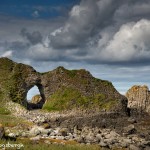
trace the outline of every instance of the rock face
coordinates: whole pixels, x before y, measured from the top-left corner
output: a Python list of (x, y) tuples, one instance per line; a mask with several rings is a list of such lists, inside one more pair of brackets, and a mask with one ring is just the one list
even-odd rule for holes
[(132, 109), (136, 109), (140, 112), (144, 111), (146, 112), (150, 112), (150, 93), (148, 87), (144, 85), (145, 86), (138, 86), (136, 85), (134, 86), (127, 91), (126, 96), (128, 99), (128, 107)]
[(25, 106), (27, 106), (27, 101), (26, 99), (27, 93), (32, 87), (36, 85), (39, 89), (40, 92), (43, 99), (45, 99), (41, 83), (40, 74), (38, 73), (30, 66), (19, 63), (16, 63), (11, 60), (10, 60), (7, 58), (0, 58), (0, 99), (5, 101), (7, 100), (11, 100), (14, 102), (20, 103), (21, 104)]
[(15, 63), (7, 58), (0, 58), (0, 100), (5, 100), (3, 101), (10, 100), (16, 102), (22, 105), (27, 106), (27, 101), (26, 99), (28, 91), (35, 85), (39, 88), (41, 98), (44, 104), (44, 108), (48, 110), (59, 110), (74, 109), (72, 108), (78, 109), (82, 109), (89, 108), (89, 110), (99, 110), (108, 112), (112, 111), (124, 113), (126, 112), (127, 104), (127, 99), (123, 96), (119, 94), (117, 90), (113, 87), (112, 83), (107, 81), (95, 78), (87, 71), (83, 69), (79, 70), (68, 70), (62, 67), (59, 67), (52, 71), (44, 73), (40, 73), (35, 70), (30, 66), (19, 63)]
[(44, 73), (41, 78), (41, 83), (42, 83), (46, 99), (46, 104), (45, 102), (44, 108), (50, 110), (62, 110), (69, 109), (71, 110), (75, 108), (77, 109), (82, 107), (84, 109), (88, 108), (92, 111), (93, 110), (95, 111), (96, 109), (106, 111), (112, 111), (125, 112), (127, 103), (126, 98), (118, 93), (118, 91), (113, 87), (112, 83), (107, 81), (95, 78), (87, 71), (83, 69), (79, 70), (68, 70), (62, 67), (59, 67), (54, 70), (47, 73)]

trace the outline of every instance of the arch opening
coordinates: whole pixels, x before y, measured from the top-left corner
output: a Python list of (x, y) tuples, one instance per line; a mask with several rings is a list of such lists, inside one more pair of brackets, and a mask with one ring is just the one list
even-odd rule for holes
[(44, 103), (45, 103), (45, 99), (44, 92), (43, 88), (41, 84), (39, 84), (32, 86), (28, 91), (26, 97), (27, 102), (27, 106), (28, 110), (36, 109), (40, 109), (42, 108)]

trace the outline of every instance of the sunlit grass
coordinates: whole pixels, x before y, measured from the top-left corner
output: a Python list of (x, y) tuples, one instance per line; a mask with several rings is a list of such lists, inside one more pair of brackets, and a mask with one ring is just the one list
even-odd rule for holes
[(31, 150), (29, 149), (36, 150), (101, 150), (101, 148), (97, 145), (88, 145), (74, 144), (73, 143), (64, 145), (56, 143), (48, 144), (44, 143), (44, 141), (39, 141), (38, 143), (35, 141), (25, 140), (9, 141), (4, 140), (0, 140), (0, 145), (3, 145), (1, 144), (6, 145), (7, 143), (14, 144), (20, 144), (24, 146), (25, 147), (23, 147), (20, 149), (27, 150)]

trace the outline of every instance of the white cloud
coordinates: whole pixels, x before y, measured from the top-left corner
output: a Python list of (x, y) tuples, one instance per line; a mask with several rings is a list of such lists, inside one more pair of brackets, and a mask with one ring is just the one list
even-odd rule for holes
[(6, 57), (11, 58), (13, 54), (14, 53), (10, 50), (5, 52), (0, 56), (2, 57)]
[[(121, 26), (118, 32), (116, 32), (112, 39), (108, 41), (106, 40), (109, 39), (109, 38), (107, 34), (104, 34), (103, 38), (99, 40), (99, 47), (97, 48), (101, 49), (104, 45), (107, 47), (103, 47), (102, 51), (100, 51), (101, 58), (105, 60), (116, 61), (128, 61), (134, 59), (150, 58), (150, 20), (147, 20), (143, 19), (139, 21), (135, 23), (135, 22), (128, 23)], [(107, 43), (104, 42), (107, 41)]]

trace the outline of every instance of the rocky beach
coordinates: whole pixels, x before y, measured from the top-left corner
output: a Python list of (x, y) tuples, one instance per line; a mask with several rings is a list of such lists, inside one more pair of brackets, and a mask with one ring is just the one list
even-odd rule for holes
[[(134, 86), (127, 92), (126, 97), (121, 95), (113, 86), (112, 83), (104, 80), (94, 78), (87, 70), (67, 70), (63, 67), (59, 67), (52, 71), (45, 73), (37, 73), (32, 67), (22, 64), (18, 64), (6, 58), (0, 58), (0, 91), (1, 109), (8, 110), (8, 114), (4, 111), (6, 116), (10, 115), (22, 121), (13, 126), (8, 123), (4, 125), (3, 122), (0, 122), (0, 139), (24, 140), (28, 140), (38, 144), (42, 139), (42, 143), (46, 145), (51, 145), (55, 144), (66, 145), (70, 142), (74, 142), (83, 145), (97, 145), (101, 149), (107, 149), (146, 150), (150, 149), (150, 131), (149, 124), (150, 126), (149, 111), (149, 90), (147, 86)], [(26, 96), (28, 92), (34, 85), (38, 86), (40, 92), (40, 96), (34, 96), (30, 102), (27, 101)]]

